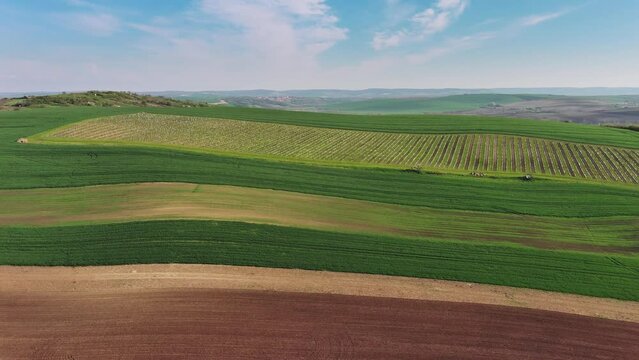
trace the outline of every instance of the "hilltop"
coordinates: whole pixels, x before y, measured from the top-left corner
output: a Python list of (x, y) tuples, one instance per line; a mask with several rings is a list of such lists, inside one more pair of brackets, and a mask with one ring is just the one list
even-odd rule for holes
[(178, 100), (158, 96), (146, 95), (142, 95), (130, 92), (106, 91), (88, 91), (77, 93), (66, 93), (50, 95), (36, 96), (26, 96), (0, 100), (0, 108), (13, 108), (59, 106), (88, 106), (109, 107), (132, 106), (159, 107), (187, 107), (206, 106), (206, 104), (192, 101)]

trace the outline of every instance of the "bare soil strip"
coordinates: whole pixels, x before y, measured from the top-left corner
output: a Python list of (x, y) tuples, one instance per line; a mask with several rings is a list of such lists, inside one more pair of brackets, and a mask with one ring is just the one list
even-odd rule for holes
[(124, 295), (172, 289), (184, 289), (251, 290), (321, 294), (332, 294), (473, 303), (498, 305), (558, 312), (639, 323), (639, 303), (510, 287), (437, 280), (375, 275), (284, 269), (211, 265), (166, 264), (162, 265), (137, 265), (82, 267), (26, 267), (0, 266), (0, 295), (5, 298), (31, 298), (35, 296), (74, 296), (120, 294)]
[(0, 354), (7, 359), (292, 359), (560, 359), (635, 359), (639, 349), (639, 324), (535, 310), (490, 305), (341, 295), (210, 289), (167, 289), (155, 291), (134, 293), (92, 293), (15, 296), (0, 295)]
[(230, 186), (204, 185), (177, 183), (142, 183), (64, 188), (9, 190), (0, 190), (0, 226), (45, 225), (58, 225), (72, 223), (123, 221), (154, 219), (203, 219), (240, 221), (317, 229), (469, 241), (504, 241), (542, 248), (613, 252), (631, 252), (639, 243), (639, 217), (617, 217), (613, 219), (599, 219), (593, 218), (573, 219), (423, 208), (290, 192)]

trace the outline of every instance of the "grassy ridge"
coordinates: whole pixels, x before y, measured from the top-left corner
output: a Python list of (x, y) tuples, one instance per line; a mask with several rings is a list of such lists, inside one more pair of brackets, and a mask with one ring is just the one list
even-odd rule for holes
[(159, 221), (104, 225), (40, 228), (0, 228), (0, 264), (25, 265), (104, 265), (150, 263), (205, 263), (293, 268), (370, 273), (465, 281), (531, 288), (629, 300), (639, 300), (639, 259), (632, 257), (614, 256), (539, 250), (513, 246), (498, 246), (347, 234), (271, 226), (229, 222), (177, 221)]
[(155, 96), (137, 94), (129, 92), (107, 91), (89, 91), (78, 93), (66, 93), (42, 96), (32, 96), (14, 99), (10, 99), (7, 105), (15, 107), (34, 107), (57, 106), (157, 106), (166, 106), (183, 107), (202, 106), (204, 105), (190, 101), (177, 100), (173, 99)]

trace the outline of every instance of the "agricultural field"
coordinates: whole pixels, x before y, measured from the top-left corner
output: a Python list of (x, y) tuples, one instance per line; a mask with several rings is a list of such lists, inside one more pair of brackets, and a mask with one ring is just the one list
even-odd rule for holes
[[(0, 289), (0, 314), (0, 345), (19, 358), (74, 356), (78, 353), (100, 358), (114, 344), (136, 337), (109, 324), (122, 316), (147, 324), (173, 329), (185, 347), (178, 350), (198, 357), (197, 339), (184, 334), (202, 325), (187, 315), (196, 311), (209, 326), (224, 329), (248, 318), (228, 317), (230, 313), (264, 319), (265, 330), (276, 325), (266, 320), (278, 304), (315, 309), (291, 314), (290, 327), (303, 317), (316, 323), (330, 314), (377, 313), (383, 320), (358, 316), (346, 320), (364, 337), (392, 326), (416, 309), (443, 307), (482, 328), (497, 321), (505, 326), (491, 332), (509, 339), (503, 354), (512, 354), (515, 338), (535, 342), (535, 336), (508, 338), (515, 330), (505, 325), (524, 321), (540, 331), (559, 331), (574, 344), (585, 338), (579, 327), (604, 329), (610, 333), (608, 354), (615, 346), (628, 347), (639, 322), (639, 189), (637, 182), (638, 133), (629, 130), (551, 122), (444, 116), (359, 116), (213, 107), (48, 106), (0, 112), (0, 270)], [(209, 334), (207, 354), (250, 351), (255, 333), (235, 334), (236, 345), (227, 347), (218, 332)], [(321, 278), (338, 271), (351, 278), (340, 290), (302, 282), (301, 269)], [(576, 358), (586, 350), (546, 341), (545, 352)], [(290, 334), (276, 332), (275, 338), (289, 340), (291, 354), (314, 352)], [(177, 303), (180, 317), (166, 323), (156, 310)], [(84, 336), (103, 339), (89, 351), (68, 340)], [(282, 269), (274, 288), (264, 288), (267, 267)], [(197, 266), (229, 266), (226, 275), (216, 275), (213, 267), (188, 276)], [(232, 288), (210, 288), (218, 281), (242, 275)], [(430, 295), (416, 297), (406, 281), (422, 281), (418, 288)], [(77, 315), (54, 314), (54, 305), (78, 309)], [(83, 328), (79, 318), (102, 324), (104, 331)], [(221, 316), (214, 310), (231, 303), (238, 308)], [(383, 275), (385, 282), (368, 285), (366, 277)], [(121, 310), (153, 303), (149, 312)], [(394, 341), (409, 344), (412, 338), (402, 331)], [(433, 299), (433, 295), (451, 285), (455, 290)], [(442, 324), (461, 320), (449, 314), (441, 318)], [(44, 324), (37, 338), (29, 336), (37, 324)], [(162, 266), (161, 272), (145, 273), (148, 266)], [(463, 332), (462, 339), (477, 339), (477, 333)], [(82, 288), (81, 277), (87, 276), (92, 285)], [(426, 320), (413, 316), (413, 329)], [(14, 296), (31, 293), (28, 303)], [(534, 174), (533, 181), (523, 181), (522, 174)], [(147, 337), (143, 344), (155, 344), (157, 337)], [(114, 266), (126, 266), (126, 271), (113, 273)], [(479, 311), (491, 317), (466, 315)], [(95, 308), (105, 309), (104, 315), (94, 313)], [(554, 330), (534, 319), (544, 319)], [(197, 309), (187, 299), (197, 299)], [(384, 359), (384, 347), (376, 351)], [(382, 294), (378, 289), (396, 289)], [(335, 353), (344, 354), (342, 344)]]
[(573, 177), (635, 184), (639, 184), (639, 151), (627, 148), (573, 143), (539, 138), (504, 135), (480, 134), (421, 135), (347, 130), (251, 122), (246, 121), (189, 117), (163, 116), (143, 113), (103, 118), (82, 122), (35, 137), (36, 140), (67, 141), (113, 142), (125, 144), (147, 144), (202, 149), (248, 155), (350, 164), (354, 163), (395, 166), (410, 169), (437, 169), (481, 173), (499, 173), (532, 174)]

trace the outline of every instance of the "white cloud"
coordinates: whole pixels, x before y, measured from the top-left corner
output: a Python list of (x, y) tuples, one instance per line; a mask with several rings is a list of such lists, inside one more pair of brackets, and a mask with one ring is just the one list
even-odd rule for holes
[(481, 47), (486, 41), (493, 39), (497, 37), (496, 33), (487, 32), (485, 33), (481, 33), (450, 39), (440, 46), (428, 49), (420, 53), (413, 54), (408, 56), (407, 59), (411, 64), (422, 64), (439, 57), (460, 51)]
[(71, 6), (87, 8), (95, 11), (99, 11), (104, 9), (103, 7), (95, 4), (91, 2), (84, 0), (66, 0), (67, 4)]
[(65, 14), (55, 14), (54, 17), (62, 21), (65, 25), (82, 32), (97, 36), (108, 36), (120, 30), (121, 26), (121, 22), (119, 18), (111, 14), (106, 7), (98, 5), (86, 0), (65, 0), (69, 6), (84, 9), (82, 11), (63, 13)]
[(399, 31), (391, 34), (387, 34), (379, 33), (375, 34), (372, 43), (373, 48), (376, 50), (381, 50), (387, 48), (399, 46), (407, 37), (407, 33), (403, 31)]
[(566, 14), (566, 11), (562, 11), (558, 12), (545, 14), (538, 14), (529, 16), (521, 19), (519, 24), (524, 27), (528, 27), (537, 25), (542, 23), (548, 21), (558, 18)]
[[(410, 19), (410, 28), (406, 28), (395, 31), (378, 32), (373, 37), (372, 45), (375, 50), (381, 50), (392, 47), (398, 46), (406, 42), (421, 40), (430, 35), (441, 32), (448, 28), (452, 22), (463, 13), (467, 6), (469, 0), (438, 0), (434, 5), (413, 15)], [(397, 6), (397, 1), (392, 1), (393, 6)]]
[(107, 13), (73, 13), (62, 16), (63, 19), (67, 21), (67, 25), (72, 27), (77, 30), (98, 36), (108, 36), (118, 31), (121, 24), (119, 18)]
[(220, 0), (200, 0), (201, 11), (212, 16), (219, 22), (230, 24), (238, 29), (241, 35), (252, 50), (257, 50), (263, 54), (277, 57), (294, 56), (301, 54), (312, 57), (326, 50), (339, 41), (346, 39), (347, 29), (338, 26), (338, 19), (331, 12), (331, 8), (322, 0), (236, 0), (232, 1)]

